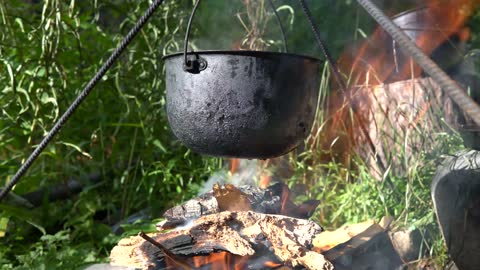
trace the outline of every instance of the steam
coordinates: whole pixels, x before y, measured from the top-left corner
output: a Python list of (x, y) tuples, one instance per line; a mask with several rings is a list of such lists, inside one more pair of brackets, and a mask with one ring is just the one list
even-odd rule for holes
[(225, 168), (213, 174), (205, 183), (199, 193), (202, 194), (212, 190), (214, 184), (228, 184), (226, 183), (232, 184), (236, 186), (242, 186), (244, 185), (257, 186), (260, 167), (257, 160), (253, 160), (241, 159), (239, 166), (235, 173), (231, 174), (229, 170)]

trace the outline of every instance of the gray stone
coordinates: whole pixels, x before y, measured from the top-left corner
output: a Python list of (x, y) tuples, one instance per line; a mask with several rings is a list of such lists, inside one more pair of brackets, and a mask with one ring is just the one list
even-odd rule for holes
[(423, 257), (425, 251), (421, 251), (422, 241), (422, 237), (421, 233), (417, 230), (406, 230), (404, 231), (390, 232), (389, 235), (393, 245), (398, 254), (403, 262), (411, 262)]
[(451, 256), (458, 268), (463, 270), (480, 269), (480, 151), (470, 150), (472, 151), (463, 151), (447, 159), (445, 163), (439, 167), (432, 183), (432, 195), (437, 216), (445, 242)]

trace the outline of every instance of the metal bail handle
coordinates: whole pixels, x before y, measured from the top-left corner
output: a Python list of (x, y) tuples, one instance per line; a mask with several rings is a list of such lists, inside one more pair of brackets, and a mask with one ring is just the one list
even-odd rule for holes
[[(195, 4), (189, 19), (186, 32), (184, 43), (184, 62), (183, 67), (184, 71), (195, 74), (199, 73), (207, 68), (208, 64), (206, 60), (198, 55), (193, 53), (187, 56), (188, 44), (192, 21), (195, 14), (201, 1), (202, 0), (197, 0)], [(285, 52), (288, 52), (287, 42), (284, 28), (282, 24), (279, 16), (277, 12), (276, 8), (273, 3), (272, 0), (268, 0), (271, 7), (272, 8), (278, 23), (279, 24), (283, 39)]]
[(187, 27), (185, 39), (184, 44), (184, 62), (183, 67), (184, 71), (196, 74), (205, 69), (206, 69), (207, 65), (207, 61), (205, 59), (201, 58), (198, 55), (194, 54), (189, 56), (191, 57), (187, 57), (188, 43), (189, 36), (191, 28), (192, 21), (195, 14), (201, 1), (202, 0), (197, 0), (195, 4), (189, 19)]
[(198, 74), (199, 73), (207, 68), (207, 61), (203, 58), (202, 58), (197, 54), (190, 54), (189, 56), (185, 55), (185, 59), (186, 59), (183, 66), (184, 71), (189, 72), (194, 74)]

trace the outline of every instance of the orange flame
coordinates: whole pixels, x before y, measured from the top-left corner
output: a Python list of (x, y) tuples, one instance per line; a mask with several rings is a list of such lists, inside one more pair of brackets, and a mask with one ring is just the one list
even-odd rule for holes
[(271, 176), (267, 174), (263, 173), (260, 175), (259, 188), (264, 189), (266, 189), (269, 185), (271, 180)]
[(238, 169), (240, 164), (240, 159), (236, 158), (232, 158), (230, 161), (230, 172), (232, 175), (237, 172)]
[(217, 253), (212, 253), (207, 256), (197, 256), (193, 258), (195, 268), (203, 267), (204, 266), (209, 265), (208, 269), (215, 270), (240, 270), (245, 268), (248, 260), (248, 256), (243, 257), (241, 256), (234, 255), (228, 252), (219, 252)]
[[(185, 270), (196, 269), (223, 270), (238, 270), (247, 269), (247, 264), (250, 259), (255, 260), (252, 256), (241, 256), (235, 255), (225, 251), (219, 252), (211, 253), (206, 256), (196, 256), (186, 259), (187, 262), (181, 262), (185, 264), (191, 265), (191, 269), (183, 269)], [(270, 261), (265, 258), (265, 262), (263, 264), (266, 270), (268, 268), (275, 269), (283, 265), (272, 261)], [(166, 261), (167, 266), (172, 267), (178, 267), (178, 263), (172, 262), (167, 256)]]
[(281, 264), (270, 261), (268, 261), (264, 263), (264, 266), (270, 268), (276, 268), (281, 266)]
[[(427, 6), (425, 7), (403, 13), (393, 19), (410, 37), (414, 39), (418, 47), (422, 49), (427, 55), (431, 54), (433, 50), (453, 36), (457, 36), (461, 40), (467, 40), (470, 36), (469, 29), (464, 27), (466, 22), (480, 2), (479, 0), (453, 0), (449, 1), (439, 0), (429, 0)], [(409, 79), (412, 75), (416, 76), (420, 75), (421, 70), (417, 65), (413, 63), (413, 67), (408, 64), (401, 66), (401, 70), (397, 70), (399, 67), (395, 60), (395, 55), (401, 53), (397, 45), (393, 44), (389, 36), (379, 26), (370, 39), (363, 43), (357, 51), (348, 50), (340, 57), (339, 64), (342, 70), (351, 74), (350, 85), (379, 84), (383, 83), (392, 76), (397, 80)]]
[(289, 191), (288, 186), (285, 185), (282, 189), (281, 200), (281, 209), (280, 214), (284, 215), (288, 215), (289, 209), (286, 207), (288, 206), (287, 203), (289, 202), (290, 196), (290, 189)]

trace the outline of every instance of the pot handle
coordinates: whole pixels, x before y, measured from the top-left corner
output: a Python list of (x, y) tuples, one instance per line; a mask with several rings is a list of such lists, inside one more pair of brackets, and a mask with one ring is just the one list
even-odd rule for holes
[[(184, 53), (183, 51), (184, 58), (184, 62), (183, 67), (184, 71), (197, 74), (207, 68), (207, 61), (197, 55), (193, 55), (192, 59), (188, 59), (187, 55), (189, 35), (190, 35), (191, 25), (195, 14), (201, 1), (202, 0), (196, 0), (194, 7), (188, 21), (186, 33), (184, 43)], [(271, 7), (272, 8), (280, 28), (282, 34), (284, 46), (284, 50), (288, 53), (288, 50), (286, 36), (284, 28), (276, 9), (275, 5), (273, 4), (272, 0), (268, 0)]]
[[(197, 0), (188, 21), (186, 33), (184, 43), (184, 62), (183, 67), (184, 71), (192, 73), (198, 73), (206, 68), (207, 64), (206, 60), (201, 58), (196, 55), (194, 55), (194, 59), (190, 60), (191, 59), (187, 59), (188, 41), (191, 28), (192, 21), (198, 7), (201, 1), (202, 0)], [(199, 65), (201, 61), (202, 65)]]

